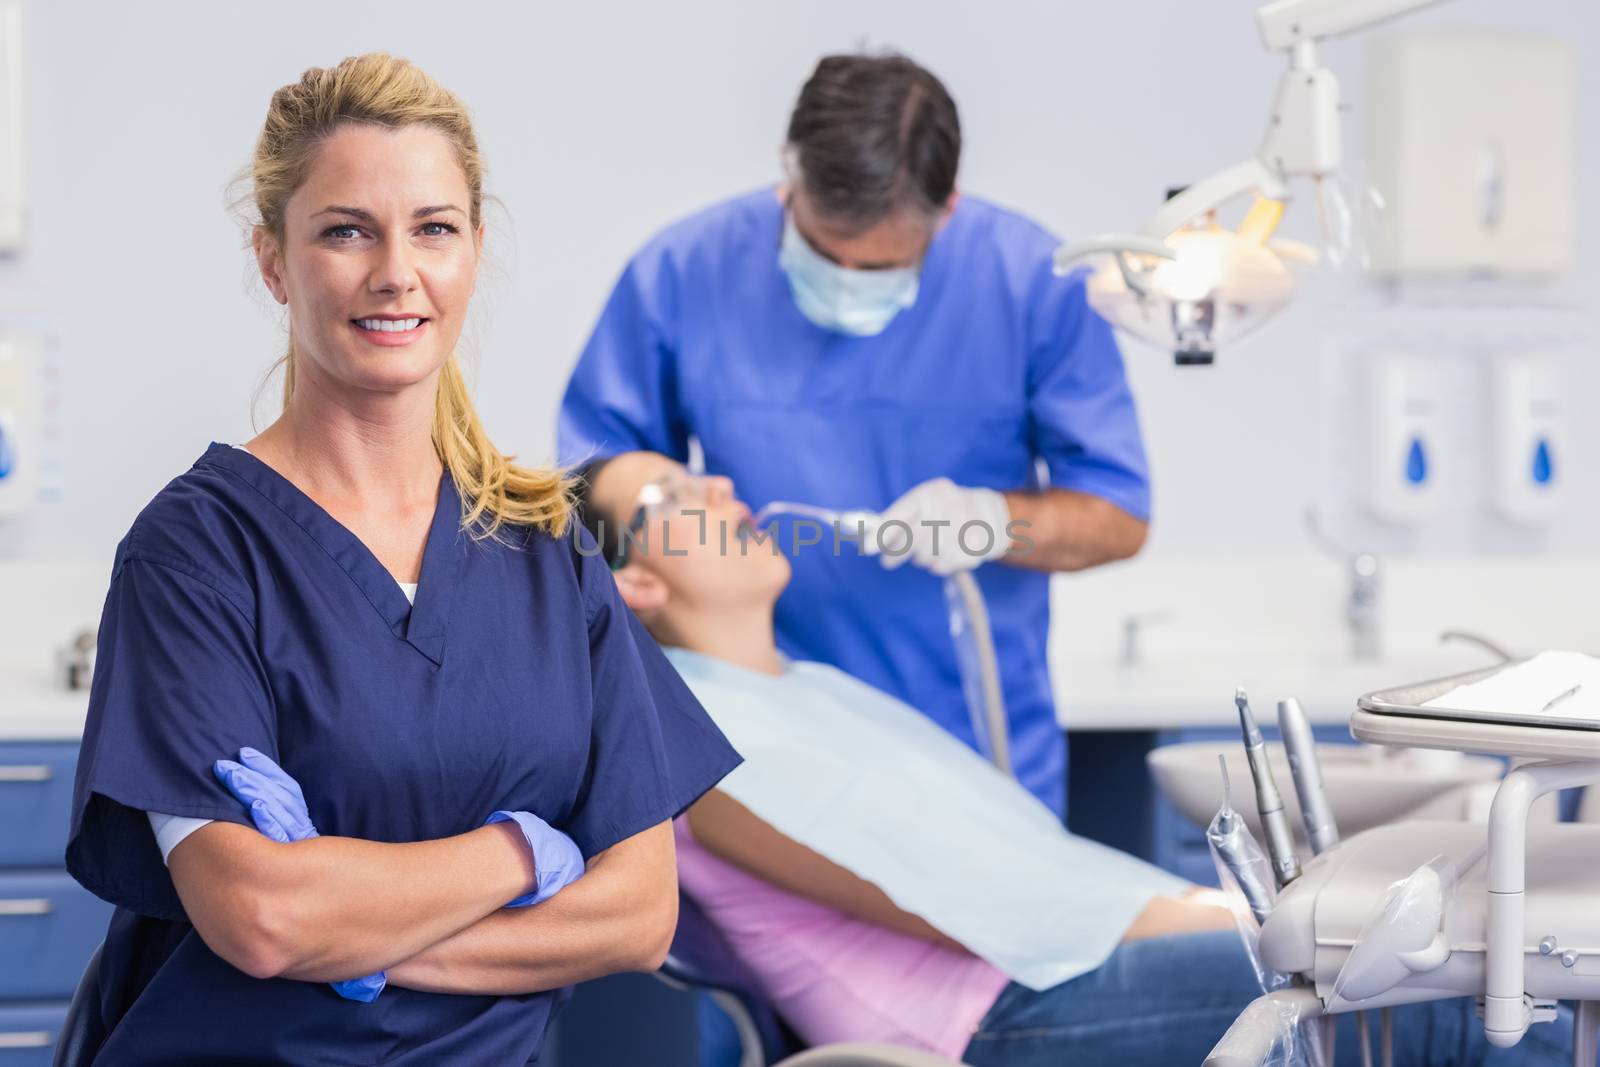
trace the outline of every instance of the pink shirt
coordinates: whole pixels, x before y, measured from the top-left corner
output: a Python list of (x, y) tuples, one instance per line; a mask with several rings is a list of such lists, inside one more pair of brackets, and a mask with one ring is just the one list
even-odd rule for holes
[(1005, 975), (981, 959), (888, 930), (783, 891), (713, 856), (695, 841), (683, 817), (675, 821), (680, 884), (719, 929), (760, 982), (766, 998), (811, 1046), (843, 1041), (868, 1041), (915, 1047), (959, 1060), (982, 1020), (1009, 981)]

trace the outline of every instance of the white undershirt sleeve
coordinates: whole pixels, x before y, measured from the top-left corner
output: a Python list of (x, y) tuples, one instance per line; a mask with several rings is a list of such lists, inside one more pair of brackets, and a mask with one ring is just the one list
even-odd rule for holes
[(174, 847), (191, 834), (215, 820), (178, 816), (155, 812), (147, 812), (147, 814), (165, 865)]

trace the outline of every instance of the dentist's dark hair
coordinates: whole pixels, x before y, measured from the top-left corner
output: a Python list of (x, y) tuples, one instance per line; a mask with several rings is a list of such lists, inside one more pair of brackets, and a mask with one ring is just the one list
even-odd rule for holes
[(802, 89), (788, 124), (786, 159), (793, 180), (801, 183), (811, 203), (830, 221), (865, 230), (900, 210), (910, 209), (934, 216), (945, 207), (954, 192), (962, 138), (956, 105), (941, 82), (931, 72), (899, 54), (824, 56)]

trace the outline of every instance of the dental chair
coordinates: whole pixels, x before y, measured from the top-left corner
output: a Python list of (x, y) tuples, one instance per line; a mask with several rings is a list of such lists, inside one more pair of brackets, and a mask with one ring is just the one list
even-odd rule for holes
[(800, 1042), (763, 1001), (757, 981), (701, 909), (685, 894), (680, 893), (679, 924), (667, 959), (656, 976), (675, 988), (706, 992), (733, 1023), (740, 1044), (740, 1067), (960, 1067), (954, 1061), (918, 1050), (878, 1044), (841, 1043), (799, 1052)]
[(1566, 823), (1529, 826), (1529, 809), (1540, 797), (1557, 790), (1600, 783), (1600, 729), (1443, 716), (1425, 705), (1460, 685), (1488, 678), (1497, 668), (1362, 697), (1350, 722), (1353, 737), (1373, 744), (1497, 754), (1528, 760), (1502, 779), (1485, 825), (1421, 820), (1381, 826), (1348, 838), (1307, 862), (1301, 877), (1282, 889), (1258, 936), (1261, 965), (1294, 979), (1292, 987), (1260, 997), (1244, 1011), (1205, 1062), (1206, 1067), (1254, 1067), (1285, 1062), (1283, 1049), (1298, 1022), (1349, 1012), (1458, 997), (1476, 997), (1487, 1039), (1495, 1047), (1512, 1047), (1535, 1025), (1557, 1025), (1557, 1001), (1577, 1001), (1574, 1067), (1595, 1067), (1600, 1036), (1600, 824)]

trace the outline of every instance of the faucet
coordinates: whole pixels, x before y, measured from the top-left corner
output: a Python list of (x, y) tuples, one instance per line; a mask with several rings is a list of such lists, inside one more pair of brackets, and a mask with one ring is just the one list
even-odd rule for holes
[(87, 690), (90, 686), (94, 670), (97, 648), (98, 628), (82, 630), (74, 634), (70, 642), (57, 650), (58, 676), (68, 690)]
[(1460, 630), (1447, 630), (1440, 633), (1440, 643), (1457, 641), (1476, 645), (1494, 657), (1501, 663), (1513, 663), (1519, 658), (1499, 643), (1477, 632)]
[(1328, 553), (1345, 559), (1349, 581), (1345, 610), (1345, 617), (1349, 635), (1351, 656), (1357, 660), (1375, 660), (1381, 657), (1382, 640), (1381, 613), (1381, 569), (1378, 557), (1370, 552), (1353, 552), (1337, 542), (1323, 530), (1316, 511), (1310, 508), (1305, 514), (1306, 527), (1314, 543)]
[(1167, 612), (1149, 612), (1145, 613), (1130, 613), (1122, 618), (1122, 641), (1120, 663), (1125, 668), (1139, 665), (1143, 660), (1140, 638), (1143, 627), (1148, 624), (1164, 622), (1169, 618)]
[(1349, 557), (1349, 573), (1350, 581), (1346, 615), (1350, 636), (1351, 655), (1358, 660), (1375, 660), (1381, 656), (1381, 577), (1379, 559), (1372, 553), (1359, 553)]

